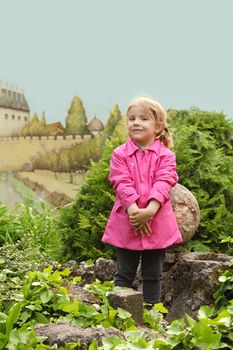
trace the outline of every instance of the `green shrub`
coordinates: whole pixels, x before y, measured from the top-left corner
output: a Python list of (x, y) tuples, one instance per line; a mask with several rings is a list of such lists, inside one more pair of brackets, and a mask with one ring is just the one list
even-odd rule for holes
[(61, 255), (60, 250), (62, 246), (62, 242), (61, 237), (56, 220), (56, 217), (52, 209), (41, 202), (41, 205), (38, 211), (29, 206), (24, 204), (16, 206), (14, 210), (10, 212), (8, 208), (4, 205), (0, 205), (0, 247), (4, 244), (13, 244), (20, 240), (25, 236), (27, 237), (27, 246), (32, 248), (36, 247), (37, 250), (42, 252), (47, 255), (51, 259), (56, 259)]
[(233, 260), (231, 260), (230, 264), (229, 262), (229, 267), (220, 275), (218, 279), (219, 283), (218, 288), (214, 294), (214, 299), (216, 307), (220, 310), (228, 305), (230, 300), (233, 300)]
[(28, 271), (40, 269), (45, 263), (47, 258), (44, 254), (40, 252), (37, 246), (31, 246), (30, 241), (32, 240), (32, 236), (26, 235), (21, 239), (14, 244), (6, 244), (0, 247), (0, 281), (1, 279), (0, 287), (0, 300), (11, 300), (12, 296), (14, 292), (20, 290), (22, 285), (22, 281), (25, 275)]
[(177, 158), (177, 170), (180, 178), (179, 182), (183, 185), (190, 189), (197, 199), (201, 210), (201, 222), (193, 240), (188, 243), (191, 250), (206, 250), (230, 252), (229, 244), (220, 242), (227, 237), (232, 236), (233, 228), (233, 122), (229, 120), (221, 113), (214, 113), (192, 110), (190, 111), (171, 111), (169, 115), (169, 122), (174, 131), (175, 150)]
[(60, 225), (61, 233), (63, 238), (64, 248), (61, 258), (65, 260), (72, 258), (76, 259), (77, 261), (86, 260), (90, 258), (95, 259), (101, 256), (108, 258), (114, 256), (114, 251), (111, 247), (101, 243), (101, 238), (114, 202), (114, 191), (111, 187), (108, 181), (109, 167), (109, 160), (113, 149), (123, 142), (119, 139), (113, 139), (107, 143), (101, 160), (97, 163), (93, 163), (87, 175), (86, 180), (80, 191), (74, 204), (74, 205), (61, 209)]

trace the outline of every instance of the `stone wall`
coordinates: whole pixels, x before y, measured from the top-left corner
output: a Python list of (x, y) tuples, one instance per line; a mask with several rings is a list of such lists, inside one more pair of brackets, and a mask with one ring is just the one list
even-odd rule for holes
[(62, 136), (56, 136), (58, 137), (50, 136), (48, 137), (44, 136), (39, 138), (35, 136), (31, 138), (32, 137), (0, 137), (0, 171), (6, 171), (11, 170), (16, 171), (20, 170), (25, 163), (30, 163), (34, 156), (38, 156), (47, 152), (57, 150), (61, 148), (67, 148), (74, 144), (78, 144), (90, 139), (93, 137), (90, 135), (84, 135), (83, 137), (79, 135), (73, 136), (68, 134), (65, 138)]

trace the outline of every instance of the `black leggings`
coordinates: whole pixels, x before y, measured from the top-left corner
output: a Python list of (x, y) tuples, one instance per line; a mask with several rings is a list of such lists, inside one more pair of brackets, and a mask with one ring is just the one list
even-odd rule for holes
[(132, 284), (135, 278), (136, 273), (140, 258), (141, 256), (141, 269), (143, 284), (143, 294), (144, 302), (152, 304), (160, 302), (161, 294), (162, 275), (162, 271), (165, 249), (149, 250), (137, 251), (139, 250), (130, 250), (119, 248), (117, 250), (117, 270), (114, 279), (115, 285), (119, 286), (132, 288)]

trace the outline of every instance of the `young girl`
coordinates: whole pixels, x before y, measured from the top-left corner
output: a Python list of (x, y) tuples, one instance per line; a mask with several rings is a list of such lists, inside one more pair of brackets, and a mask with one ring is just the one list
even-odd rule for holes
[(172, 145), (172, 138), (166, 123), (166, 113), (161, 104), (148, 97), (140, 97), (134, 99), (127, 108), (127, 118), (129, 138), (127, 142), (119, 146), (113, 151), (110, 163), (110, 172), (109, 179), (116, 192), (116, 199), (101, 241), (117, 247), (117, 270), (114, 281), (117, 286), (132, 287), (139, 261), (141, 256), (141, 268), (143, 284), (143, 292), (144, 302), (150, 306), (160, 301), (162, 270), (165, 248), (174, 244), (182, 242), (182, 237), (178, 227), (169, 197), (171, 188), (178, 182), (175, 154), (169, 149)]

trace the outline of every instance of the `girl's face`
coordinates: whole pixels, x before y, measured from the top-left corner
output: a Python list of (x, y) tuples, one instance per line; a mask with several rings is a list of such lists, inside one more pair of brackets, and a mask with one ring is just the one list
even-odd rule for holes
[(150, 117), (151, 116), (146, 115), (143, 109), (139, 106), (134, 106), (130, 108), (128, 115), (128, 132), (130, 137), (135, 140), (136, 144), (142, 147), (146, 147), (153, 143), (155, 139), (156, 134), (161, 130), (161, 126), (158, 125), (155, 120)]

